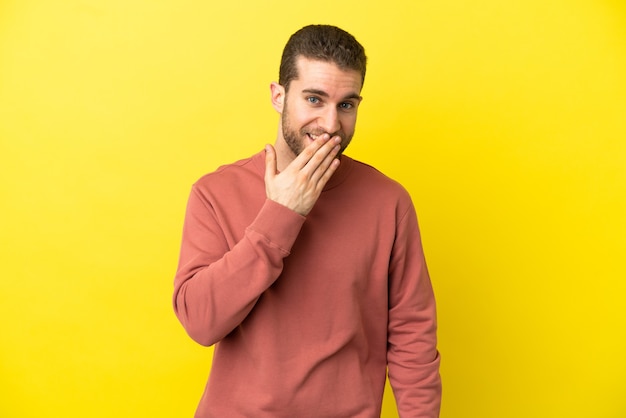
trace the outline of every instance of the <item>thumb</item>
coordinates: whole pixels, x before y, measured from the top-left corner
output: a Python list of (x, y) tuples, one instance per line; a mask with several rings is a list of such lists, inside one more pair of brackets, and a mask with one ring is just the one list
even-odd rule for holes
[(276, 154), (274, 149), (272, 145), (267, 144), (265, 147), (266, 156), (265, 154), (265, 166), (266, 164), (265, 173), (265, 177), (266, 181), (273, 179), (276, 174), (277, 170)]

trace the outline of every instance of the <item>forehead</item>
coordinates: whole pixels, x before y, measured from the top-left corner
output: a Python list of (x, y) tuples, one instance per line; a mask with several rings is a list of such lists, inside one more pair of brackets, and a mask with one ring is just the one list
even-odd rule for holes
[(315, 89), (324, 91), (328, 93), (349, 93), (358, 94), (362, 88), (361, 75), (358, 70), (348, 69), (342, 69), (334, 63), (307, 58), (300, 56), (296, 62), (298, 76), (291, 81), (290, 88), (295, 88), (299, 90), (310, 89)]

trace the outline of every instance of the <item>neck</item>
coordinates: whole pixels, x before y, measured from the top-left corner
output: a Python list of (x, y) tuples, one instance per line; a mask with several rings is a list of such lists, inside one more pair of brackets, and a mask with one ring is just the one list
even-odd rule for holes
[(275, 143), (274, 147), (276, 152), (277, 163), (277, 167), (278, 171), (283, 171), (296, 157), (296, 156), (291, 149), (287, 144), (279, 131)]

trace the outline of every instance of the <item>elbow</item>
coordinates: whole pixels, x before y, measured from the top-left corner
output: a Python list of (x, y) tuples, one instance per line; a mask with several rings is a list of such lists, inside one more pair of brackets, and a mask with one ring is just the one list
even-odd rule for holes
[(192, 318), (184, 311), (176, 310), (177, 317), (190, 338), (202, 346), (209, 347), (221, 340), (211, 332), (211, 327), (204, 321), (198, 318)]
[(206, 312), (195, 312), (191, 307), (187, 306), (183, 296), (180, 293), (174, 297), (174, 311), (179, 321), (191, 339), (203, 346), (208, 347), (213, 345), (221, 339), (216, 333), (212, 331), (215, 328), (211, 326), (211, 322)]
[(219, 341), (219, 340), (215, 338), (204, 330), (204, 331), (198, 329), (193, 327), (187, 326), (183, 324), (184, 328), (191, 339), (202, 346), (209, 347), (213, 345)]

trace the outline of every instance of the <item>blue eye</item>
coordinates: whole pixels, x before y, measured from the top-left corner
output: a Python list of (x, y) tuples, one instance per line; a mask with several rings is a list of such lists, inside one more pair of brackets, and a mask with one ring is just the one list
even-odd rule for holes
[(348, 102), (343, 102), (345, 103), (341, 103), (339, 106), (341, 109), (346, 110), (352, 109), (354, 106), (353, 104)]
[(307, 101), (312, 104), (316, 104), (320, 102), (320, 99), (316, 97), (312, 96), (310, 96), (306, 98)]

